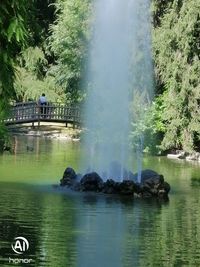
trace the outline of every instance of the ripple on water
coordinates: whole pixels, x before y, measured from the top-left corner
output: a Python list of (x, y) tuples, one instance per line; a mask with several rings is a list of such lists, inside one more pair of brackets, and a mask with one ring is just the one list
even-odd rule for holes
[[(30, 243), (30, 250), (29, 255), (35, 259), (37, 266), (50, 266), (103, 267), (136, 267), (157, 266), (161, 267), (188, 266), (200, 266), (200, 187), (192, 188), (189, 177), (194, 173), (199, 174), (198, 166), (185, 165), (185, 172), (182, 171), (183, 166), (176, 168), (176, 164), (161, 159), (158, 163), (155, 157), (149, 163), (163, 173), (169, 181), (173, 189), (168, 203), (161, 203), (157, 201), (136, 199), (128, 201), (114, 197), (110, 197), (79, 194), (55, 193), (44, 187), (39, 188), (15, 183), (0, 183), (0, 253), (5, 258), (13, 255), (10, 245), (14, 237), (21, 235), (27, 237)], [(43, 156), (35, 164), (34, 176), (51, 182), (49, 177), (58, 177), (65, 167), (66, 162), (72, 162), (63, 154), (54, 162), (42, 162)], [(15, 168), (14, 179), (16, 179), (15, 175), (20, 173), (22, 166), (12, 165), (11, 156), (7, 165), (5, 156), (1, 161), (0, 170), (1, 175), (9, 173), (11, 168)], [(22, 168), (29, 168), (30, 159), (34, 161), (29, 154), (28, 164), (24, 159)], [(41, 167), (48, 171), (44, 175), (37, 172)], [(77, 152), (72, 152), (71, 157), (77, 158)], [(20, 174), (26, 178), (26, 172)], [(2, 266), (9, 266), (4, 262)], [(40, 161), (41, 166), (37, 165)]]

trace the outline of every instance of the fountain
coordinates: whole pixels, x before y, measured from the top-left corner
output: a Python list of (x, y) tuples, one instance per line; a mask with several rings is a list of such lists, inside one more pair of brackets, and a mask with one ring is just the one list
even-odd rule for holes
[(82, 191), (91, 191), (107, 193), (116, 193), (126, 195), (140, 194), (148, 196), (166, 196), (170, 188), (162, 176), (150, 170), (142, 171), (143, 134), (139, 130), (135, 140), (138, 169), (135, 175), (130, 171), (128, 171), (128, 164), (131, 154), (129, 137), (131, 128), (131, 119), (135, 126), (138, 120), (142, 120), (144, 116), (146, 107), (151, 104), (153, 93), (153, 68), (151, 56), (150, 7), (150, 0), (96, 0), (92, 39), (90, 45), (90, 53), (88, 63), (88, 72), (85, 81), (85, 85), (87, 88), (87, 97), (85, 102), (84, 121), (85, 132), (83, 139), (84, 152), (81, 161), (82, 168), (81, 172), (87, 174), (83, 175), (76, 175), (74, 170), (67, 168), (61, 180), (61, 186), (67, 186), (75, 190)]
[[(88, 73), (86, 81), (86, 85), (88, 88), (88, 94), (85, 105), (85, 119), (84, 124), (87, 130), (84, 136), (84, 142), (85, 154), (82, 160), (82, 165), (85, 170), (90, 166), (90, 171), (97, 171), (101, 176), (105, 180), (111, 177), (118, 181), (122, 181), (125, 175), (124, 171), (130, 158), (129, 139), (130, 126), (131, 126), (130, 106), (133, 98), (136, 91), (148, 94), (148, 99), (152, 98), (153, 79), (152, 73), (150, 33), (150, 23), (149, 0), (138, 1), (134, 0), (123, 1), (119, 0), (97, 0), (95, 7), (95, 16), (93, 36), (90, 46), (90, 53), (88, 67)], [(117, 161), (121, 167), (117, 170), (109, 166)], [(141, 166), (141, 161), (138, 165)], [(142, 106), (141, 113), (143, 113)]]

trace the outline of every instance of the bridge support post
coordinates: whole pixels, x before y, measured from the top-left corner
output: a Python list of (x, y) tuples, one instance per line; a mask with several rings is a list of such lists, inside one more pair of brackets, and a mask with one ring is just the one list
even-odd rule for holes
[(38, 129), (40, 127), (40, 123), (41, 113), (41, 106), (39, 106), (38, 113), (38, 127), (37, 125)]

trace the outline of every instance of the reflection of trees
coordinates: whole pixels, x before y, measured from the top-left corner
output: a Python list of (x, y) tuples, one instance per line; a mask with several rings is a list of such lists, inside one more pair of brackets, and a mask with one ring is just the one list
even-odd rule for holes
[(76, 233), (74, 230), (74, 225), (75, 215), (73, 202), (62, 195), (58, 195), (35, 191), (26, 186), (21, 185), (1, 184), (0, 193), (1, 197), (0, 208), (0, 240), (1, 244), (0, 249), (1, 254), (0, 263), (3, 267), (5, 263), (5, 258), (11, 257), (15, 258), (18, 256), (11, 250), (11, 243), (16, 236), (23, 236), (28, 239), (31, 248), (26, 252), (25, 257), (35, 259), (35, 266), (75, 266), (76, 260), (76, 242), (75, 244)]
[[(1, 183), (0, 188), (0, 242), (1, 246), (0, 253), (4, 257), (13, 256), (10, 244), (14, 237), (21, 235), (27, 238), (30, 243), (30, 249), (26, 255), (36, 260), (36, 266), (97, 266), (105, 266), (126, 267), (139, 266), (143, 267), (150, 266), (168, 267), (181, 266), (200, 266), (200, 214), (199, 205), (200, 201), (199, 188), (186, 188), (187, 192), (170, 195), (170, 202), (165, 204), (155, 201), (136, 199), (132, 200), (115, 196), (102, 196), (91, 194), (70, 196), (48, 192), (38, 192), (27, 186)], [(0, 263), (4, 262), (0, 258)]]
[(123, 247), (123, 267), (136, 266), (150, 266), (148, 265), (141, 265), (140, 262), (143, 257), (144, 249), (143, 244), (143, 240), (146, 230), (153, 228), (154, 220), (155, 216), (159, 216), (161, 209), (161, 204), (155, 200), (151, 200), (135, 200), (133, 204), (128, 206), (124, 207), (125, 211), (125, 223), (126, 233), (123, 239), (124, 246)]
[[(71, 142), (67, 142), (57, 139), (59, 140), (53, 140), (49, 138), (45, 138), (30, 136), (24, 136), (22, 137), (16, 137), (15, 140), (17, 139), (19, 146), (18, 144), (18, 149), (17, 153), (20, 154), (25, 154), (32, 157), (35, 155), (36, 159), (42, 161), (53, 162), (62, 160), (63, 161), (73, 161), (72, 165), (74, 165), (74, 161), (78, 160), (79, 154), (77, 153), (78, 147), (79, 149), (79, 144)], [(27, 148), (28, 147), (32, 148), (32, 151), (28, 151)]]
[(198, 204), (200, 200), (200, 196), (196, 196), (194, 197), (188, 196), (188, 198), (182, 197), (174, 199), (170, 203), (170, 205), (159, 207), (151, 203), (145, 206), (141, 202), (140, 205), (134, 205), (132, 212), (127, 213), (126, 220), (128, 232), (124, 242), (125, 246), (124, 255), (124, 266), (132, 266), (153, 266), (200, 266), (200, 260), (198, 256), (200, 247), (200, 233), (199, 229), (200, 221), (200, 212), (198, 208)]
[(40, 263), (40, 259), (42, 258), (48, 263), (47, 266), (69, 266), (71, 267), (76, 266), (76, 232), (74, 228), (75, 220), (75, 215), (76, 217), (73, 201), (65, 196), (61, 195), (53, 195), (49, 194), (44, 198), (41, 225), (39, 238), (40, 240), (39, 244), (40, 244), (38, 259), (38, 263)]
[[(71, 166), (77, 170), (78, 168), (79, 157), (80, 153), (79, 148), (79, 144), (70, 142), (66, 142), (59, 140), (53, 140), (42, 138), (32, 137), (18, 136), (14, 139), (16, 140), (15, 151), (15, 155), (5, 154), (0, 157), (1, 164), (0, 165), (0, 181), (16, 181), (32, 183), (51, 183), (52, 181), (57, 182), (62, 175), (64, 170), (67, 166)], [(31, 150), (27, 150), (27, 146), (31, 148)]]
[[(35, 259), (36, 252), (38, 248), (38, 232), (40, 225), (41, 205), (40, 198), (38, 198), (37, 207), (34, 205), (35, 195), (28, 190), (25, 190), (23, 186), (21, 185), (1, 184), (0, 195), (1, 195), (0, 210), (1, 210), (0, 217), (0, 229), (1, 249), (2, 263), (4, 258), (4, 265), (5, 263), (5, 259), (10, 256), (15, 258), (18, 256), (11, 250), (11, 244), (15, 237), (22, 236), (28, 239), (30, 245), (30, 249), (26, 252), (25, 257), (29, 257)], [(37, 218), (37, 219), (33, 221), (33, 218)]]

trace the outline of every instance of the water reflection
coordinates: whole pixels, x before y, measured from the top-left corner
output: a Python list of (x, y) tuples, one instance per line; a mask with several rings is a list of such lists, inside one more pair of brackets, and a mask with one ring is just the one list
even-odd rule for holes
[[(76, 169), (79, 169), (77, 164), (79, 155), (79, 144), (62, 140), (53, 140), (46, 138), (39, 138), (31, 136), (19, 136), (15, 138), (17, 144), (15, 147), (15, 154), (11, 154), (7, 152), (0, 156), (0, 181), (22, 182), (35, 184), (36, 183), (44, 184), (45, 183), (57, 183), (62, 176), (63, 171), (68, 165)], [(27, 146), (33, 149), (28, 151), (27, 150)]]
[(142, 266), (200, 266), (200, 212), (198, 208), (200, 200), (199, 191), (187, 197), (183, 196), (172, 196), (170, 202), (164, 204), (154, 201), (129, 200), (112, 197), (78, 194), (62, 194), (50, 191), (23, 185), (1, 183), (0, 194), (1, 194), (0, 213), (1, 253), (3, 266), (7, 266), (7, 257), (17, 257), (12, 251), (10, 245), (14, 237), (23, 235), (30, 241), (30, 250), (26, 253), (26, 257), (34, 258), (36, 266), (76, 266), (80, 267), (91, 266), (113, 266), (117, 267)]
[[(76, 167), (76, 159), (79, 153), (79, 148), (69, 144), (64, 147), (62, 143), (52, 142), (49, 149), (43, 139), (40, 144), (38, 161), (34, 161), (37, 149), (35, 149), (36, 141), (33, 152), (25, 154), (26, 142), (18, 143), (18, 151), (16, 155), (5, 155), (0, 158), (0, 212), (0, 265), (5, 266), (13, 266), (7, 262), (8, 257), (18, 258), (11, 249), (11, 243), (14, 237), (22, 235), (30, 241), (30, 248), (24, 256), (33, 258), (35, 262), (32, 266), (57, 266), (64, 267), (69, 266), (86, 267), (112, 267), (181, 266), (200, 266), (200, 186), (191, 186), (191, 176), (198, 176), (199, 168), (189, 164), (178, 163), (161, 158), (159, 162), (158, 158), (144, 158), (144, 167), (153, 166), (154, 170), (163, 173), (172, 186), (172, 191), (169, 196), (169, 202), (161, 202), (154, 200), (131, 199), (100, 195), (60, 192), (46, 185), (37, 185), (41, 181), (50, 184), (56, 180), (60, 170), (61, 174), (65, 166), (71, 163)], [(36, 185), (27, 185), (28, 181), (33, 181)]]
[(75, 240), (76, 234), (73, 228), (76, 220), (76, 213), (74, 212), (73, 201), (67, 198), (63, 195), (53, 195), (46, 192), (45, 194), (31, 189), (31, 188), (24, 185), (1, 184), (0, 194), (1, 193), (0, 215), (1, 249), (1, 256), (2, 254), (1, 262), (6, 266), (9, 257), (16, 258), (20, 258), (11, 250), (11, 243), (15, 237), (20, 236), (26, 237), (30, 244), (30, 248), (26, 254), (25, 252), (25, 257), (34, 259), (34, 266), (60, 266), (75, 266), (76, 251)]

